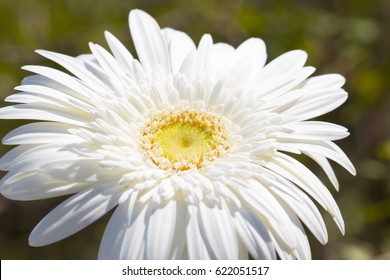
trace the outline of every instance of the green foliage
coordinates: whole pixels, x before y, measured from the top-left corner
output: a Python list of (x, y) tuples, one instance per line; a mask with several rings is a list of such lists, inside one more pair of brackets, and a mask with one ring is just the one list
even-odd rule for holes
[[(354, 178), (336, 166), (336, 171), (341, 184), (340, 192), (334, 194), (344, 216), (346, 224), (346, 235), (341, 236), (329, 217), (326, 222), (329, 227), (329, 242), (325, 247), (312, 240), (313, 257), (317, 259), (371, 259), (390, 258), (390, 78), (390, 1), (383, 0), (339, 1), (321, 1), (299, 0), (290, 1), (250, 0), (233, 1), (211, 0), (167, 1), (157, 0), (137, 1), (121, 0), (75, 0), (61, 1), (39, 0), (1, 0), (0, 5), (0, 100), (5, 99), (27, 74), (19, 68), (27, 64), (52, 65), (34, 53), (34, 49), (46, 49), (72, 55), (87, 53), (89, 40), (105, 46), (103, 32), (108, 29), (133, 51), (127, 24), (128, 12), (134, 8), (143, 9), (154, 16), (162, 26), (168, 26), (185, 31), (197, 42), (203, 33), (210, 33), (216, 41), (224, 41), (236, 46), (249, 37), (259, 37), (265, 40), (270, 60), (291, 49), (303, 49), (309, 53), (308, 64), (318, 67), (316, 74), (339, 73), (347, 78), (345, 88), (349, 93), (349, 99), (341, 108), (321, 118), (350, 128), (351, 136), (344, 140), (337, 142), (351, 158), (357, 168), (358, 175)], [(64, 259), (71, 258), (92, 259), (96, 257), (98, 245), (109, 215), (80, 233), (56, 244), (41, 248), (30, 248), (27, 243), (28, 234), (44, 215), (64, 198), (32, 202), (15, 202), (0, 197), (0, 259)], [(0, 137), (22, 123), (15, 121), (0, 121)], [(0, 154), (4, 154), (10, 147), (0, 146)]]

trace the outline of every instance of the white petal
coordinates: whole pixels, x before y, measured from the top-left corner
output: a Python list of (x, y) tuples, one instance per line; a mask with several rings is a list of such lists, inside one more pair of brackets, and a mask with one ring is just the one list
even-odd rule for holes
[(279, 76), (277, 80), (274, 81), (272, 80), (267, 83), (262, 84), (257, 94), (265, 103), (265, 109), (272, 109), (275, 107), (279, 109), (278, 107), (285, 106), (287, 102), (291, 102), (294, 98), (288, 95), (292, 95), (295, 97), (300, 97), (300, 92), (289, 91), (291, 90), (308, 77), (315, 71), (315, 68), (308, 66), (309, 67), (304, 67), (294, 72)]
[(208, 245), (212, 250), (217, 259), (238, 259), (238, 251), (237, 242), (234, 229), (232, 223), (232, 217), (230, 213), (229, 208), (228, 210), (226, 204), (222, 199), (221, 205), (209, 205), (205, 202), (199, 202), (199, 211), (201, 219), (201, 229), (204, 233), (205, 240)]
[(305, 152), (306, 155), (310, 157), (320, 165), (321, 167), (325, 172), (331, 182), (337, 191), (339, 190), (339, 185), (338, 180), (332, 167), (326, 157), (321, 155)]
[(263, 83), (267, 81), (277, 79), (281, 76), (286, 74), (293, 73), (303, 67), (303, 66), (306, 61), (307, 57), (307, 53), (301, 50), (295, 50), (283, 54), (275, 59), (269, 63), (261, 70), (259, 80)]
[(146, 211), (146, 207), (139, 204), (135, 206), (138, 194), (137, 192), (132, 192), (128, 198), (118, 206), (111, 218), (106, 228), (100, 245), (98, 259), (143, 259), (145, 226), (144, 221)]
[(101, 75), (95, 75), (92, 69), (87, 67), (85, 62), (79, 59), (73, 57), (58, 53), (42, 50), (37, 50), (36, 52), (45, 57), (57, 63), (65, 68), (88, 85), (88, 87), (92, 88), (94, 91), (102, 93), (106, 92), (110, 92), (110, 88), (106, 84)]
[(344, 222), (339, 209), (334, 199), (329, 191), (317, 177), (306, 167), (298, 161), (294, 159), (289, 156), (283, 154), (279, 154), (266, 164), (266, 167), (294, 183), (305, 191), (315, 199), (323, 207), (329, 212), (342, 233), (344, 233)]
[(5, 154), (0, 158), (0, 169), (5, 171), (9, 171), (10, 169), (11, 164), (14, 160), (14, 159), (23, 154), (27, 152), (29, 152), (30, 149), (37, 147), (36, 145), (20, 145), (12, 149)]
[(286, 124), (284, 128), (291, 130), (292, 132), (288, 134), (287, 133), (281, 134), (285, 137), (293, 138), (305, 140), (338, 140), (347, 137), (349, 134), (346, 128), (332, 123), (316, 121), (303, 121), (305, 122), (290, 123)]
[(160, 65), (165, 72), (167, 73), (171, 72), (171, 68), (168, 50), (159, 26), (155, 20), (148, 14), (140, 10), (131, 10), (129, 17), (129, 21), (131, 33), (138, 56), (146, 73), (151, 73), (156, 66)]
[(292, 260), (296, 258), (296, 256), (294, 253), (293, 249), (280, 239), (280, 237), (276, 235), (273, 235), (270, 231), (271, 240), (272, 238), (273, 245), (280, 259), (285, 260)]
[(327, 113), (335, 109), (341, 105), (347, 100), (348, 95), (343, 89), (329, 91), (325, 90), (310, 90), (305, 88), (305, 94), (299, 99), (295, 105), (283, 112), (283, 115), (287, 117), (293, 117), (297, 120), (305, 120), (317, 117)]
[(52, 121), (70, 124), (78, 126), (87, 127), (89, 126), (88, 122), (91, 121), (85, 115), (81, 116), (72, 114), (63, 109), (56, 108), (52, 108), (46, 105), (39, 104), (18, 104), (1, 108), (0, 109), (0, 118), (5, 119), (18, 119), (39, 120)]
[(41, 122), (33, 123), (21, 126), (15, 129), (4, 136), (3, 140), (3, 144), (11, 145), (22, 144), (32, 144), (55, 143), (77, 143), (83, 141), (79, 136), (73, 135), (68, 132), (73, 127), (66, 124), (57, 123)]
[(288, 214), (290, 218), (290, 219), (295, 226), (295, 228), (290, 228), (293, 233), (297, 238), (298, 242), (296, 248), (294, 248), (294, 254), (297, 259), (304, 260), (310, 260), (311, 258), (311, 254), (310, 245), (307, 236), (301, 223), (293, 211), (292, 211), (287, 207), (285, 207), (287, 215)]
[(296, 241), (295, 236), (291, 235), (290, 232), (291, 222), (282, 206), (268, 190), (268, 189), (257, 181), (251, 179), (244, 182), (239, 182), (235, 179), (232, 187), (237, 186), (238, 192), (247, 203), (261, 215), (262, 219), (270, 230), (276, 234), (287, 244), (293, 249), (296, 245)]
[(327, 243), (328, 237), (326, 227), (322, 217), (320, 213), (314, 203), (309, 199), (305, 193), (299, 190), (290, 182), (286, 180), (279, 178), (280, 182), (276, 180), (270, 178), (263, 175), (262, 178), (269, 184), (267, 184), (272, 191), (291, 208), (296, 215), (300, 218), (319, 241), (323, 244)]
[(150, 204), (147, 211), (146, 216), (146, 220), (145, 222), (147, 226), (146, 228), (145, 245), (145, 259), (168, 259), (171, 248), (176, 222), (176, 201), (172, 199), (163, 206), (158, 206)]
[[(228, 44), (219, 42), (212, 45), (210, 49), (211, 53), (210, 57), (210, 61), (212, 58), (212, 63), (211, 60), (209, 64), (212, 68), (213, 67), (213, 72), (222, 74), (225, 69), (226, 71), (228, 66), (231, 67), (233, 62), (232, 59), (235, 55), (236, 51), (234, 47)], [(234, 67), (233, 69), (230, 70), (234, 70)]]
[[(90, 43), (89, 42), (89, 47), (97, 62), (102, 69), (105, 74), (105, 75), (109, 76), (111, 81), (110, 85), (114, 87), (121, 86), (121, 82), (120, 77), (125, 77), (125, 73), (120, 66), (117, 60), (106, 50), (102, 47), (96, 44)], [(113, 92), (116, 94), (121, 94), (119, 93)]]
[(188, 210), (189, 216), (189, 221), (186, 230), (186, 234), (188, 255), (189, 259), (198, 260), (216, 259), (216, 257), (213, 253), (211, 247), (206, 244), (205, 236), (201, 233), (200, 228), (201, 224), (196, 207), (190, 205)]
[(235, 55), (235, 62), (238, 62), (244, 60), (247, 62), (249, 62), (255, 67), (259, 69), (263, 68), (265, 64), (267, 58), (266, 47), (264, 41), (258, 38), (250, 38), (242, 43), (237, 49)]
[(106, 31), (105, 36), (111, 50), (119, 64), (121, 65), (123, 69), (129, 73), (133, 73), (133, 68), (132, 64), (133, 60), (133, 56), (131, 54), (123, 44), (113, 35), (110, 32)]
[(48, 198), (71, 194), (82, 190), (90, 186), (90, 183), (68, 182), (55, 180), (49, 175), (35, 172), (17, 173), (13, 173), (9, 172), (6, 176), (3, 177), (0, 183), (1, 189), (1, 194), (6, 197), (15, 200), (24, 200), (24, 201)]
[(110, 210), (117, 205), (121, 193), (120, 189), (115, 185), (108, 185), (106, 184), (93, 187), (76, 194), (62, 203), (49, 213), (33, 230), (29, 238), (29, 242), (31, 246), (42, 246), (50, 244), (63, 239), (79, 231), (98, 219)]
[(345, 154), (337, 145), (330, 141), (311, 141), (307, 140), (305, 141), (301, 141), (293, 139), (287, 140), (278, 140), (278, 149), (282, 150), (284, 146), (288, 148), (291, 148), (299, 150), (303, 152), (314, 154), (318, 154), (325, 157), (330, 159), (338, 163), (353, 175), (355, 175), (356, 171), (352, 163), (349, 159)]
[(176, 222), (172, 239), (172, 243), (171, 250), (169, 257), (169, 259), (183, 259), (183, 255), (185, 247), (186, 241), (186, 230), (188, 219), (187, 210), (187, 206), (184, 199), (181, 195), (177, 195), (176, 200)]
[(309, 90), (320, 89), (333, 90), (340, 89), (345, 83), (345, 78), (342, 76), (338, 74), (325, 74), (327, 75), (322, 75), (310, 78), (303, 82), (300, 88), (311, 89)]
[(220, 104), (220, 99), (226, 95), (226, 91), (224, 92), (223, 90), (224, 82), (225, 81), (221, 80), (217, 82), (211, 92), (210, 95), (208, 102), (208, 106), (212, 107), (214, 104), (214, 106)]
[(66, 108), (80, 114), (83, 113), (78, 111), (84, 111), (85, 114), (94, 109), (95, 109), (93, 105), (91, 107), (91, 100), (85, 101), (85, 97), (81, 96), (75, 96), (72, 92), (59, 90), (54, 87), (43, 86), (39, 85), (29, 84), (25, 84), (15, 88), (16, 90), (25, 91), (25, 92), (14, 94), (6, 98), (6, 102), (27, 103), (31, 103), (35, 102), (40, 103), (45, 103), (52, 104)]
[(237, 259), (242, 260), (248, 260), (250, 256), (246, 247), (243, 242), (239, 239), (237, 240), (238, 242), (239, 254), (239, 258)]
[(22, 69), (35, 73), (40, 75), (34, 75), (26, 77), (22, 82), (22, 85), (36, 85), (43, 86), (49, 88), (53, 88), (85, 101), (87, 102), (91, 102), (97, 98), (97, 93), (92, 90), (85, 85), (78, 79), (63, 72), (52, 68), (41, 66), (23, 66)]
[(196, 46), (192, 40), (186, 33), (169, 28), (164, 28), (162, 31), (163, 36), (167, 45), (168, 50), (171, 63), (172, 70), (174, 74), (178, 72), (185, 59), (189, 54), (191, 52), (195, 50)]
[(235, 216), (234, 220), (235, 222), (236, 230), (240, 238), (253, 258), (257, 260), (266, 259), (276, 259), (275, 251), (272, 242), (271, 238), (266, 227), (260, 217), (251, 211), (245, 208), (241, 208), (240, 212), (235, 212)]
[(88, 64), (92, 63), (91, 62), (95, 64), (97, 63), (95, 56), (92, 54), (82, 54), (75, 57), (78, 59), (79, 59), (84, 62)]
[(58, 162), (75, 162), (78, 160), (82, 160), (83, 158), (75, 153), (69, 148), (65, 148), (64, 145), (58, 144), (44, 144), (46, 145), (34, 146), (25, 145), (28, 147), (19, 146), (15, 148), (6, 154), (0, 161), (0, 168), (4, 170), (12, 169), (15, 173), (17, 169), (18, 170), (32, 170), (44, 165), (51, 164)]
[[(208, 34), (204, 34), (206, 35), (203, 35), (199, 43), (198, 48), (196, 54), (195, 69), (195, 75), (198, 77), (207, 75), (207, 74), (210, 69), (209, 70), (209, 65), (214, 65), (211, 63), (212, 55), (211, 51), (212, 53), (213, 42), (212, 37)], [(219, 67), (219, 65), (216, 66)], [(184, 63), (183, 66), (185, 65)]]

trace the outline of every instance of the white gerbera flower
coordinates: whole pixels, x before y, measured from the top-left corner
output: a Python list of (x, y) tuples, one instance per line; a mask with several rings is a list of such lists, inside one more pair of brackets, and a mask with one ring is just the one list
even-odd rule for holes
[(9, 172), (1, 181), (1, 194), (14, 200), (31, 200), (74, 194), (45, 217), (32, 232), (29, 241), (32, 246), (43, 246), (60, 240), (78, 232), (118, 205), (106, 229), (100, 246), (99, 259), (245, 259), (251, 256), (256, 259), (311, 259), (310, 247), (302, 222), (322, 244), (326, 244), (328, 237), (324, 221), (312, 198), (330, 214), (343, 234), (344, 223), (337, 205), (328, 189), (313, 173), (289, 154), (304, 154), (315, 160), (325, 171), (333, 185), (338, 189), (338, 183), (328, 159), (334, 160), (354, 175), (355, 169), (345, 154), (332, 141), (346, 137), (348, 133), (345, 128), (331, 123), (309, 120), (335, 109), (347, 99), (347, 94), (342, 88), (344, 77), (335, 74), (308, 78), (314, 71), (314, 67), (304, 67), (307, 54), (300, 50), (288, 52), (266, 65), (266, 50), (263, 41), (257, 38), (248, 39), (237, 48), (221, 43), (214, 44), (210, 35), (204, 35), (197, 47), (186, 34), (169, 28), (160, 29), (155, 20), (143, 11), (133, 10), (129, 18), (131, 32), (139, 59), (135, 59), (114, 36), (106, 32), (106, 38), (113, 56), (99, 45), (89, 44), (92, 54), (76, 57), (45, 51), (37, 52), (62, 66), (73, 75), (44, 66), (27, 66), (23, 68), (36, 74), (25, 79), (17, 89), (23, 92), (10, 95), (5, 101), (20, 103), (0, 109), (1, 119), (31, 119), (44, 121), (21, 126), (4, 137), (4, 144), (19, 145), (1, 158), (0, 168)]

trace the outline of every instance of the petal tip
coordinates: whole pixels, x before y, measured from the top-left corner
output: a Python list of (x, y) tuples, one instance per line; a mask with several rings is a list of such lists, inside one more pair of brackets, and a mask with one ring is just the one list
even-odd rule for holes
[(154, 20), (149, 14), (142, 10), (138, 9), (134, 9), (130, 11), (129, 16), (129, 22), (133, 22), (135, 20), (140, 20), (142, 17), (147, 18), (152, 18)]
[(43, 246), (39, 241), (39, 239), (34, 236), (34, 230), (30, 235), (28, 239), (29, 246), (34, 247), (39, 247)]

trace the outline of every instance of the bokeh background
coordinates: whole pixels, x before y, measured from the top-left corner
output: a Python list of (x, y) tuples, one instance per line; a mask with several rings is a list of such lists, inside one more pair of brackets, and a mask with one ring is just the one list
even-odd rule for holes
[[(346, 234), (342, 237), (329, 216), (325, 213), (329, 234), (329, 243), (324, 247), (310, 236), (314, 259), (390, 259), (390, 52), (390, 0), (332, 0), (324, 1), (302, 0), (287, 1), (255, 0), (228, 1), (224, 0), (153, 1), (109, 0), (71, 0), (67, 1), (39, 0), (0, 0), (0, 107), (5, 105), (3, 101), (28, 73), (19, 68), (25, 64), (55, 65), (34, 53), (34, 49), (45, 49), (72, 55), (88, 53), (88, 41), (106, 45), (103, 34), (104, 30), (109, 30), (133, 51), (127, 23), (128, 12), (134, 8), (143, 9), (155, 17), (162, 27), (169, 26), (186, 32), (198, 43), (203, 33), (211, 33), (215, 42), (222, 41), (236, 46), (249, 37), (259, 37), (265, 40), (270, 60), (291, 49), (303, 49), (310, 55), (307, 64), (317, 67), (316, 74), (339, 73), (347, 78), (345, 88), (349, 93), (349, 100), (337, 110), (320, 118), (349, 127), (351, 137), (337, 142), (347, 152), (357, 169), (358, 174), (355, 178), (338, 166), (334, 165), (341, 184), (340, 193), (333, 192), (344, 216), (346, 224)], [(41, 248), (28, 247), (28, 234), (44, 215), (65, 198), (59, 198), (28, 202), (19, 202), (0, 197), (0, 259), (96, 259), (101, 235), (111, 213), (82, 231), (60, 242)], [(0, 120), (0, 138), (23, 122)], [(307, 161), (326, 183), (331, 188), (321, 170), (311, 162)], [(0, 145), (0, 156), (12, 147)]]

